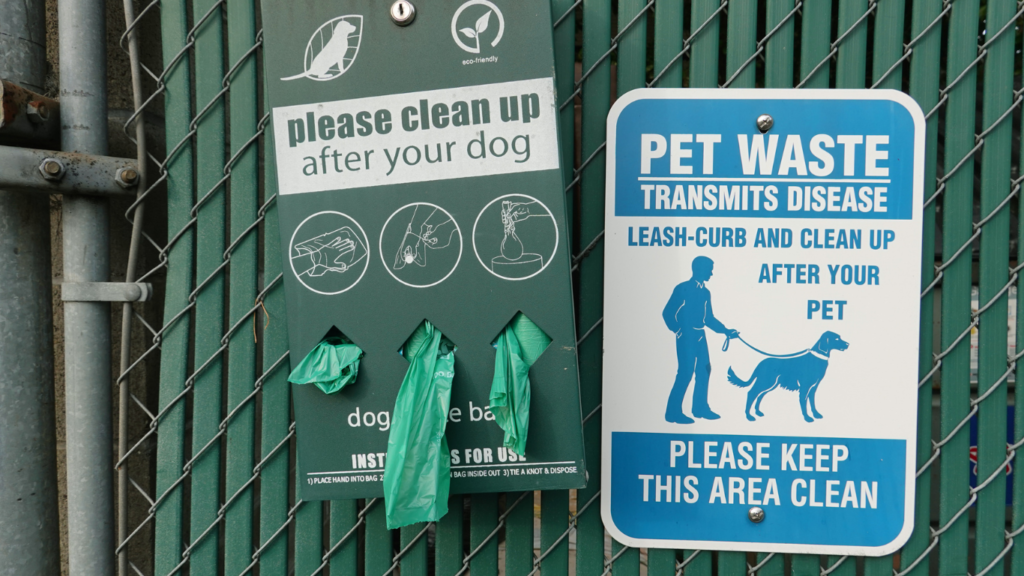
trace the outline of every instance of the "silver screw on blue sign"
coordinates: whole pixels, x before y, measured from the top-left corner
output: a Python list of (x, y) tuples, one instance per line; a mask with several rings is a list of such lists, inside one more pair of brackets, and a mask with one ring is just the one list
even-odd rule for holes
[(415, 7), (407, 0), (397, 0), (392, 5), (390, 9), (390, 16), (395, 23), (400, 26), (406, 26), (413, 22), (416, 12)]
[(765, 133), (770, 130), (773, 126), (774, 122), (773, 118), (767, 114), (762, 114), (756, 119), (757, 126), (761, 133)]
[(759, 507), (751, 507), (748, 512), (748, 518), (754, 523), (759, 523), (763, 521), (765, 517), (765, 513), (763, 509)]

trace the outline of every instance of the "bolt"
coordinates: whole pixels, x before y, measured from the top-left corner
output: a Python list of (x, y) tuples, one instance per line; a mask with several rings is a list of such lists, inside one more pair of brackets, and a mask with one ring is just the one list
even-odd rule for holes
[(750, 508), (748, 512), (748, 518), (754, 523), (761, 523), (765, 517), (765, 513), (763, 509), (755, 506)]
[(416, 13), (415, 7), (407, 0), (396, 0), (392, 5), (390, 9), (390, 16), (395, 23), (400, 26), (406, 26), (412, 23), (415, 17)]
[(48, 109), (44, 101), (30, 101), (26, 106), (26, 115), (31, 123), (36, 124), (41, 124), (48, 119)]
[(129, 188), (134, 186), (138, 183), (139, 177), (138, 171), (132, 167), (127, 168), (123, 168), (118, 171), (115, 178), (116, 183), (123, 188)]
[(64, 177), (65, 171), (65, 167), (60, 160), (53, 158), (45, 158), (39, 167), (39, 170), (44, 179), (55, 182), (60, 180)]
[(756, 121), (758, 129), (761, 133), (765, 133), (773, 127), (774, 123), (773, 117), (767, 114), (763, 114), (758, 117)]

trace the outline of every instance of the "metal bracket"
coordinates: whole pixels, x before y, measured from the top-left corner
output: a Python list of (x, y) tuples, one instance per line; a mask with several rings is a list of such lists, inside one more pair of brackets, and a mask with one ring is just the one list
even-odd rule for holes
[(7, 145), (28, 146), (59, 149), (61, 136), (60, 105), (58, 101), (42, 96), (6, 80), (0, 79), (0, 143)]
[(79, 302), (141, 302), (148, 301), (152, 294), (152, 285), (147, 283), (95, 282), (85, 283), (65, 283), (61, 284), (62, 301)]
[(133, 159), (128, 159), (73, 153), (0, 146), (0, 189), (50, 194), (77, 194), (98, 196), (135, 195), (140, 178), (136, 163)]

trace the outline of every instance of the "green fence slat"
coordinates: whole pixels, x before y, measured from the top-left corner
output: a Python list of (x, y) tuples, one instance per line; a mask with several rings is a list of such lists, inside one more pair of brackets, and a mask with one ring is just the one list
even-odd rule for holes
[[(294, 561), (296, 575), (306, 576), (311, 574), (322, 564), (323, 546), (323, 528), (322, 503), (318, 501), (303, 502), (296, 511), (294, 536), (295, 554)], [(296, 470), (296, 483), (302, 480)]]
[(681, 550), (681, 558), (688, 559), (692, 558), (685, 568), (684, 573), (685, 576), (707, 576), (712, 574), (713, 560), (714, 552), (703, 550)]
[[(1017, 532), (1024, 523), (1024, 474), (1014, 474), (1012, 500), (1011, 532)], [(1024, 349), (1024, 340), (1021, 336), (1024, 332), (1024, 278), (1019, 275), (1017, 281), (1016, 335), (1015, 350), (1018, 355)], [(1019, 545), (1024, 538), (1018, 533), (1013, 539), (1014, 547), (1009, 554), (1010, 573), (1016, 576), (1024, 575), (1024, 548)], [(1020, 443), (1024, 437), (1024, 410), (1014, 410), (1014, 445)], [(1024, 196), (1020, 196), (1020, 182), (1015, 187), (1019, 215), (1024, 208)], [(1018, 360), (1014, 383), (1021, 382), (1024, 377), (1024, 365)], [(1024, 260), (1024, 243), (1017, 242), (1017, 266)], [(1024, 238), (1024, 218), (1018, 218), (1017, 238)], [(1024, 148), (1022, 148), (1019, 163), (1024, 159)], [(1014, 467), (1018, 468), (1022, 460), (1015, 460)], [(1023, 117), (1021, 129), (1024, 129), (1024, 119)]]
[(868, 0), (840, 0), (838, 11), (838, 30), (840, 36), (847, 35), (838, 46), (838, 53), (836, 67), (836, 88), (865, 88), (867, 35), (868, 21), (862, 17), (868, 8)]
[[(357, 521), (357, 500), (340, 500), (330, 502), (329, 526), (330, 542), (335, 543), (348, 534)], [(336, 549), (330, 559), (329, 565), (332, 574), (355, 574), (358, 566), (358, 539), (354, 533), (340, 546)]]
[(820, 557), (816, 555), (804, 555), (798, 554), (791, 557), (791, 576), (820, 576)]
[(452, 576), (462, 569), (463, 562), (463, 517), (464, 495), (451, 495), (449, 499), (449, 512), (436, 522), (435, 543), (435, 575), (440, 576)]
[[(276, 203), (271, 200), (278, 193), (275, 162), (264, 162), (264, 204), (269, 203), (264, 222), (263, 282), (266, 293), (263, 300), (265, 318), (257, 314), (257, 323), (261, 323), (263, 366), (261, 429), (261, 460), (266, 460), (260, 471), (260, 546), (266, 546), (260, 557), (260, 576), (284, 576), (288, 569), (288, 530), (283, 531), (271, 544), (266, 544), (288, 519), (289, 503), (289, 471), (290, 445), (278, 446), (290, 434), (290, 390), (287, 378), (291, 366), (287, 358), (275, 368), (271, 368), (288, 350), (288, 335), (285, 320), (284, 288), (279, 280), (269, 291), (266, 287), (282, 273), (282, 265)], [(274, 150), (272, 131), (268, 130), (264, 137), (265, 149)]]
[(541, 495), (541, 523), (540, 554), (552, 549), (541, 562), (541, 573), (545, 576), (566, 576), (568, 572), (569, 542), (568, 538), (563, 538), (555, 547), (555, 542), (559, 540), (568, 527), (569, 509), (569, 491), (543, 491)]
[(812, 2), (804, 2), (802, 9), (801, 36), (800, 71), (800, 80), (805, 88), (828, 88), (831, 63), (828, 59), (830, 52), (830, 38), (832, 2)]
[(681, 87), (683, 82), (683, 57), (677, 57), (683, 49), (683, 37), (684, 11), (683, 2), (664, 2), (656, 6), (656, 15), (654, 21), (654, 47), (653, 72), (654, 76), (662, 75), (653, 85), (654, 87), (673, 88)]
[[(872, 87), (899, 59), (903, 55), (905, 5), (903, 0), (894, 0), (879, 3), (875, 20), (872, 62)], [(901, 65), (888, 74), (877, 87), (900, 90), (902, 84), (902, 69)]]
[[(510, 576), (526, 576), (532, 571), (533, 567), (534, 511), (534, 492), (526, 493), (506, 493), (505, 498), (507, 515), (505, 529), (505, 575)], [(520, 497), (524, 497), (514, 509), (507, 511)]]
[(767, 42), (765, 53), (765, 74), (764, 87), (769, 88), (793, 88), (794, 43), (795, 17), (791, 17), (790, 13), (795, 5), (795, 0), (766, 0), (766, 31), (770, 31), (778, 27), (778, 29)]
[(674, 576), (676, 567), (676, 550), (654, 549), (652, 548), (648, 550), (648, 565), (647, 572), (648, 576)]
[[(197, 209), (196, 283), (206, 283), (195, 298), (195, 366), (207, 365), (196, 377), (193, 396), (192, 433), (192, 455), (196, 458), (191, 471), (190, 542), (194, 547), (189, 557), (190, 570), (196, 573), (213, 573), (217, 571), (219, 529), (207, 530), (217, 520), (220, 506), (221, 442), (216, 440), (202, 455), (195, 456), (220, 433), (222, 390), (222, 357), (220, 350), (224, 327), (224, 275), (216, 269), (222, 264), (225, 245), (226, 190), (217, 184), (223, 177), (225, 141), (225, 118), (224, 101), (219, 94), (222, 88), (224, 39), (222, 30), (223, 20), (221, 10), (217, 8), (195, 34), (195, 57), (205, 65), (197, 67), (195, 75), (195, 97), (200, 109), (217, 100), (197, 122), (195, 142), (196, 156), (196, 188), (200, 197), (210, 194), (209, 199)], [(193, 13), (205, 14), (218, 3), (211, 0), (194, 0)], [(196, 542), (206, 532), (204, 540)]]
[(826, 557), (825, 562), (828, 568), (835, 568), (829, 573), (845, 576), (854, 576), (856, 573), (856, 565), (853, 558), (831, 555)]
[[(428, 548), (427, 533), (420, 535), (427, 526), (427, 523), (418, 523), (399, 529), (401, 549), (406, 551), (400, 561), (400, 573), (405, 576), (427, 576), (427, 556)], [(355, 574), (354, 565), (352, 570), (343, 570), (339, 572), (335, 572), (332, 565), (332, 573), (349, 574)]]
[[(587, 246), (604, 228), (604, 150), (598, 151), (605, 142), (605, 125), (611, 94), (611, 59), (603, 57), (609, 49), (612, 33), (610, 0), (588, 0), (583, 7), (583, 41), (582, 70), (591, 72), (582, 87), (582, 131), (580, 156), (585, 159), (596, 156), (581, 174), (581, 200), (579, 224), (579, 234), (582, 244)], [(586, 334), (591, 327), (597, 325), (603, 313), (603, 245), (599, 245), (580, 263), (577, 334)], [(604, 528), (600, 516), (599, 498), (578, 517), (576, 536), (576, 574), (601, 574), (604, 568)], [(602, 331), (599, 326), (578, 346), (582, 414), (588, 415), (599, 406), (601, 401), (601, 384)], [(589, 420), (583, 427), (588, 481), (587, 488), (577, 490), (577, 511), (599, 493), (601, 481), (600, 442), (600, 417)]]
[[(262, 302), (265, 318), (257, 314), (261, 337), (264, 362), (263, 367), (260, 461), (264, 461), (260, 471), (259, 530), (259, 545), (264, 548), (259, 558), (260, 576), (286, 576), (289, 566), (289, 529), (278, 531), (288, 521), (289, 505), (289, 476), (290, 444), (279, 446), (290, 434), (290, 386), (287, 380), (291, 363), (286, 359), (275, 368), (271, 367), (288, 352), (288, 338), (283, 284), (279, 280), (273, 287), (266, 289), (282, 272), (277, 206), (273, 199), (278, 193), (275, 162), (264, 162), (264, 187), (263, 202), (267, 206), (264, 218), (263, 289), (267, 291)], [(264, 150), (274, 151), (273, 131), (268, 127), (264, 135)], [(290, 531), (298, 535), (298, 514)], [(294, 564), (298, 565), (298, 547)]]
[(759, 553), (756, 557), (758, 564), (764, 563), (757, 572), (757, 576), (784, 576), (785, 572), (785, 557), (781, 554), (775, 554), (768, 558), (769, 554)]
[[(941, 26), (928, 27), (942, 11), (940, 3), (914, 2), (912, 6), (911, 25), (911, 38), (921, 37), (914, 49), (909, 72), (910, 93), (926, 113), (938, 102), (940, 66)], [(916, 481), (915, 526), (910, 538), (900, 554), (900, 565), (905, 569), (926, 550), (930, 542), (931, 469), (919, 476)], [(923, 466), (931, 456), (933, 411), (932, 406), (934, 380), (929, 380), (919, 388), (918, 413), (917, 467)], [(923, 379), (933, 367), (932, 352), (934, 344), (934, 317), (935, 291), (929, 291), (921, 300), (919, 374)], [(934, 202), (925, 207), (923, 217), (922, 290), (930, 285), (934, 278), (936, 211)], [(938, 115), (932, 115), (926, 122), (924, 198), (930, 198), (936, 190), (936, 175), (938, 128)], [(929, 574), (929, 562), (925, 560), (919, 563), (911, 574), (918, 576)]]
[[(1003, 289), (1009, 279), (1010, 210), (1008, 206), (999, 207), (1010, 192), (1012, 135), (1011, 121), (999, 119), (1009, 107), (1013, 98), (1014, 54), (1015, 40), (1012, 34), (1006, 33), (992, 40), (984, 64), (984, 78), (982, 131), (990, 130), (981, 153), (981, 216), (994, 215), (983, 227), (980, 249), (979, 306), (984, 306), (994, 299), (994, 303), (980, 315), (978, 362), (978, 395), (989, 392), (994, 385), (998, 387), (979, 405), (977, 448), (977, 475), (979, 483), (995, 474), (994, 480), (978, 494), (975, 539), (975, 572), (979, 571), (993, 562), (1003, 549), (1006, 511), (1006, 477), (1005, 470), (1007, 427), (1007, 383), (1003, 375), (1006, 371), (1008, 297)], [(1013, 17), (1016, 8), (1014, 0), (987, 0), (985, 17), (991, 35)], [(999, 561), (992, 569), (995, 574), (1003, 572), (1003, 562)]]
[(720, 4), (720, 0), (693, 0), (691, 7), (691, 33), (701, 27), (700, 33), (691, 37), (691, 45), (689, 65), (689, 87), (696, 88), (718, 87), (719, 45), (719, 25), (722, 17), (720, 12), (707, 22), (718, 9)]
[(365, 534), (365, 576), (380, 576), (390, 569), (394, 552), (391, 533), (386, 527), (386, 513), (383, 498), (378, 498), (371, 509), (365, 516), (366, 523)]
[[(1024, 474), (1014, 474), (1012, 501), (1012, 508), (1011, 532), (1017, 532), (1024, 523)], [(1024, 278), (1019, 275), (1017, 282), (1016, 335), (1015, 350), (1018, 355), (1024, 349), (1024, 317)], [(1024, 538), (1018, 533), (1013, 539), (1014, 547), (1009, 554), (1011, 573), (1015, 576), (1024, 575), (1024, 550), (1019, 545)], [(1024, 410), (1014, 410), (1014, 445), (1019, 444), (1024, 436)], [(1020, 183), (1018, 182), (1013, 191), (1017, 193), (1018, 215), (1024, 208), (1024, 196), (1020, 195)], [(1018, 359), (1014, 382), (1021, 382), (1024, 377), (1024, 368)], [(1018, 266), (1024, 259), (1024, 245), (1018, 240), (1016, 257)], [(1024, 238), (1024, 218), (1018, 218), (1017, 238)], [(1022, 147), (1018, 165), (1024, 165), (1024, 149)], [(1015, 460), (1014, 467), (1018, 467), (1022, 460)], [(1020, 128), (1024, 130), (1024, 117)]]
[(613, 539), (611, 547), (611, 556), (614, 560), (610, 573), (614, 576), (639, 576), (640, 572), (640, 549), (625, 546)]
[[(169, 404), (184, 390), (188, 367), (189, 331), (188, 315), (183, 315), (163, 333), (161, 344), (159, 410), (168, 410), (158, 424), (155, 493), (161, 501), (155, 513), (154, 540), (154, 573), (166, 574), (181, 562), (183, 509), (182, 486), (178, 485), (168, 492), (181, 475), (184, 459), (185, 402), (178, 402), (168, 409)], [(194, 233), (189, 224), (194, 195), (192, 145), (186, 141), (166, 163), (167, 179), (168, 238), (189, 227), (168, 251), (163, 317), (167, 322), (188, 307), (193, 277)], [(188, 29), (188, 12), (185, 0), (168, 0), (161, 3), (161, 35), (165, 74), (164, 108), (166, 149), (172, 151), (187, 137), (192, 114), (189, 58), (187, 54), (175, 63), (174, 58), (185, 46)]]
[[(476, 550), (497, 525), (498, 515), (498, 494), (475, 494), (470, 497), (470, 550)], [(473, 576), (496, 576), (498, 572), (498, 538), (493, 538), (481, 548), (470, 562), (470, 571)]]
[[(560, 106), (574, 94), (576, 54), (575, 43), (576, 32), (575, 28), (576, 20), (575, 13), (570, 13), (553, 31), (553, 39), (555, 66), (556, 103)], [(560, 150), (564, 185), (568, 186), (573, 179), (575, 127), (575, 106), (571, 103), (560, 109), (558, 119)], [(551, 0), (551, 11), (553, 23), (570, 9), (574, 4), (573, 0)], [(575, 197), (571, 190), (567, 195), (565, 208), (567, 230), (572, 231), (575, 206)]]
[[(945, 111), (946, 117), (944, 166), (948, 172), (974, 147), (976, 103), (976, 69), (968, 69), (977, 51), (978, 0), (954, 2), (950, 18), (946, 78), (948, 83), (965, 73), (958, 84), (949, 89)], [(946, 262), (972, 235), (974, 160), (969, 157), (958, 171), (949, 176), (943, 196), (943, 258)], [(964, 338), (943, 360), (941, 379), (940, 438), (950, 436), (970, 411), (970, 341)], [(939, 526), (949, 524), (969, 500), (969, 468), (962, 463), (968, 461), (969, 429), (965, 425), (945, 444), (939, 464), (940, 475)], [(948, 264), (942, 282), (942, 349), (949, 348), (971, 323), (971, 253)], [(963, 513), (941, 536), (938, 547), (940, 573), (948, 574), (968, 572), (969, 517)]]
[(756, 39), (758, 7), (757, 0), (732, 0), (729, 5), (729, 12), (727, 17), (726, 81), (732, 80), (728, 87), (737, 88), (754, 88), (756, 79), (756, 58), (751, 60), (756, 48)]
[[(230, 148), (232, 156), (240, 154), (230, 168), (230, 238), (237, 244), (231, 254), (229, 285), (229, 318), (232, 325), (246, 318), (256, 299), (258, 239), (255, 234), (244, 232), (255, 221), (258, 205), (258, 152), (256, 146), (243, 147), (255, 133), (258, 119), (256, 61), (255, 54), (247, 55), (255, 42), (255, 8), (253, 0), (227, 0), (228, 63), (232, 66), (242, 60), (229, 79), (230, 91)], [(250, 330), (239, 329), (228, 336), (228, 410), (233, 410), (243, 404), (227, 424), (225, 491), (226, 497), (235, 499), (225, 512), (224, 547), (224, 571), (229, 574), (238, 574), (250, 564), (253, 550), (253, 485), (236, 494), (252, 478), (254, 461), (255, 402), (249, 399), (256, 377), (256, 347)]]
[(717, 557), (718, 563), (716, 576), (728, 576), (732, 575), (736, 576), (745, 575), (747, 569), (746, 554), (742, 552), (727, 552), (723, 551), (717, 553)]
[(635, 19), (647, 3), (645, 0), (620, 0), (618, 8), (618, 29), (617, 34), (621, 34), (618, 44), (617, 57), (617, 95), (620, 96), (634, 89), (645, 87), (646, 83), (647, 41), (648, 19), (650, 12), (646, 10), (626, 31), (625, 26)]

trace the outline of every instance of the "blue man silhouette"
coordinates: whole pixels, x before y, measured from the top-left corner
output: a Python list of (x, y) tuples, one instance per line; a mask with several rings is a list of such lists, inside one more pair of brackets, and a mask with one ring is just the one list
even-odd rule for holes
[(708, 404), (707, 397), (711, 366), (704, 326), (734, 339), (739, 333), (724, 326), (713, 314), (710, 293), (705, 285), (713, 273), (713, 260), (704, 256), (698, 256), (691, 262), (692, 274), (690, 279), (677, 285), (663, 311), (663, 318), (668, 328), (675, 333), (678, 370), (669, 398), (665, 417), (668, 422), (684, 424), (694, 423), (693, 419), (683, 414), (682, 404), (691, 379), (695, 377), (692, 410), (694, 417), (711, 420), (719, 419), (719, 415), (713, 412)]

